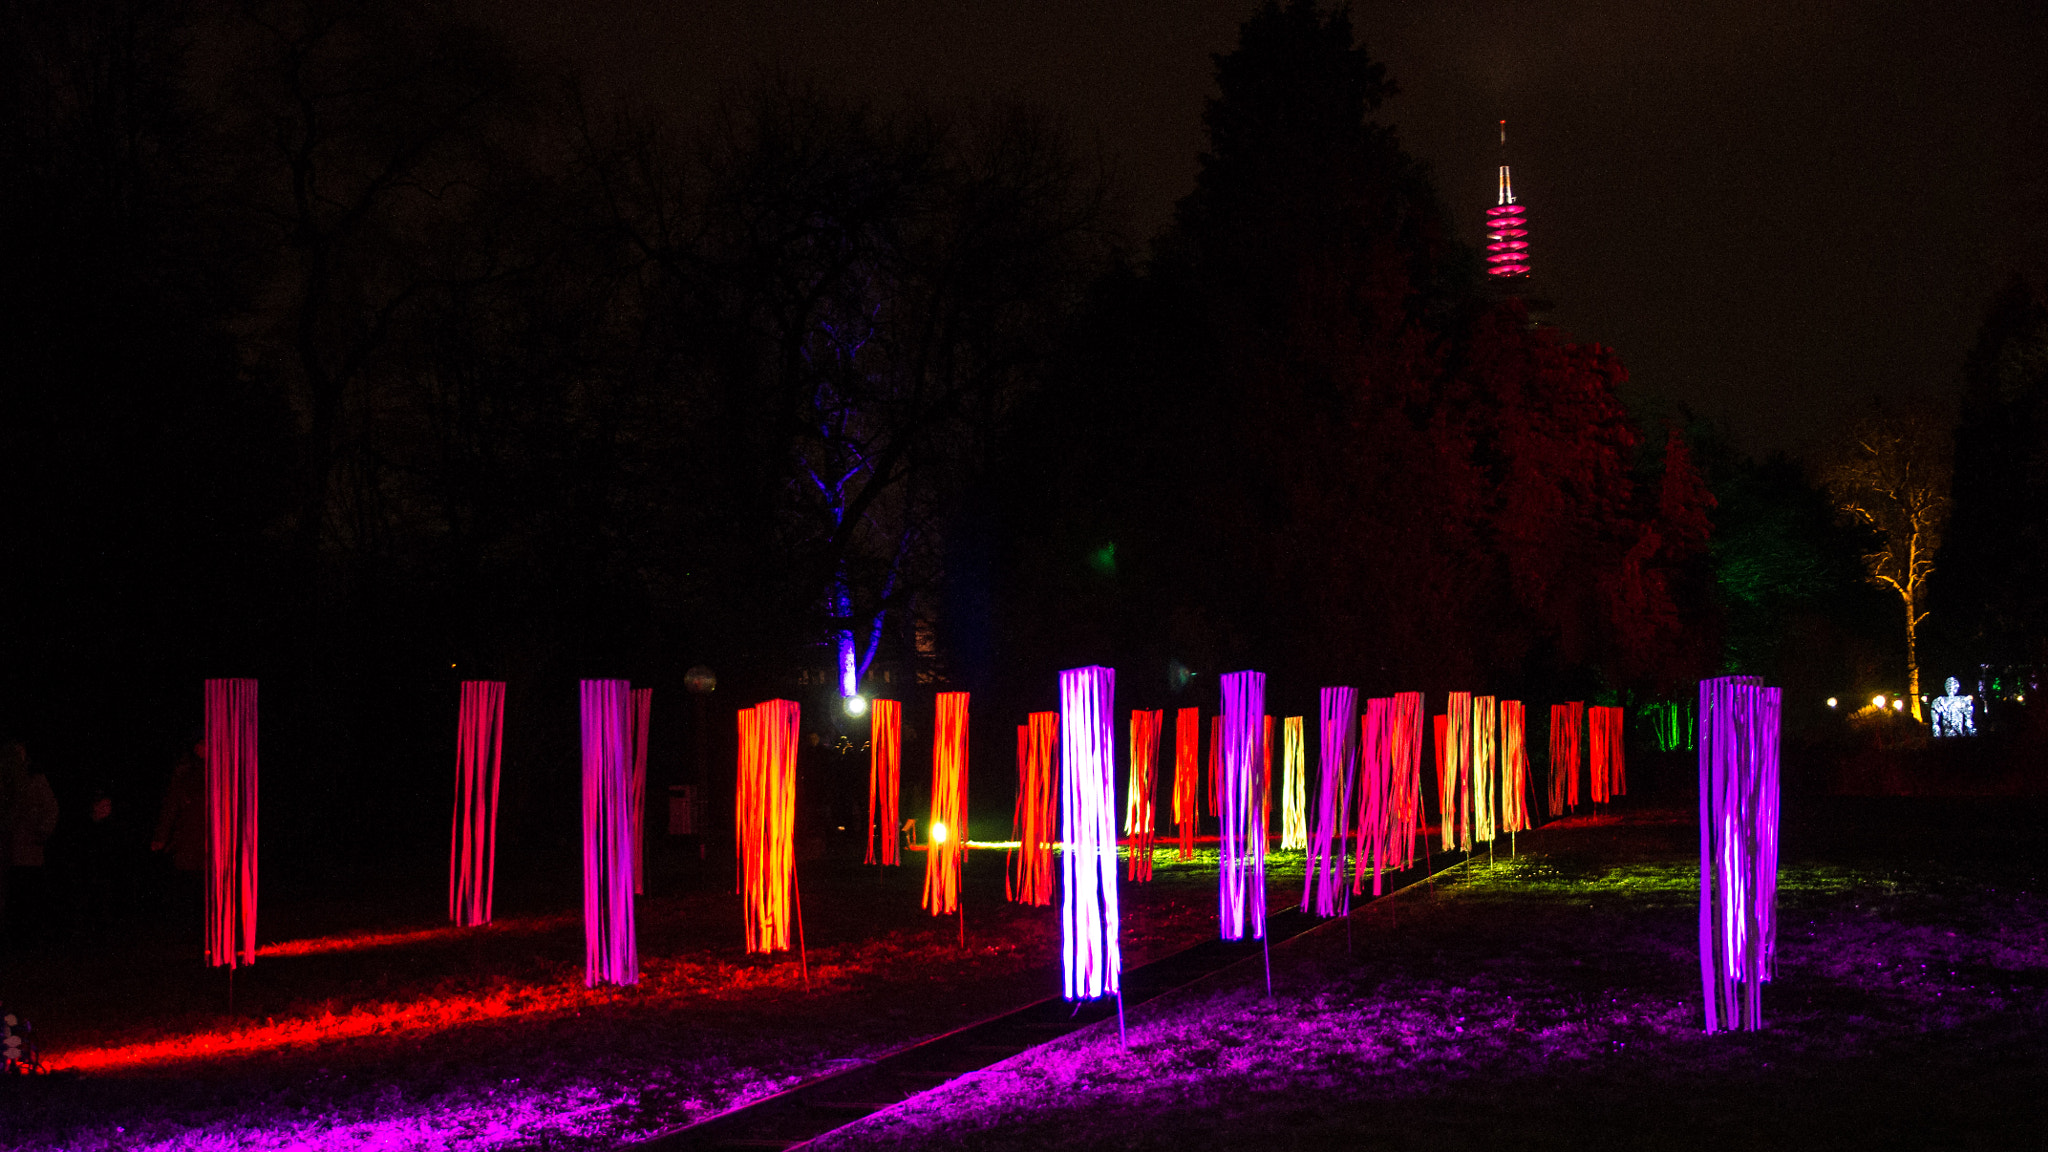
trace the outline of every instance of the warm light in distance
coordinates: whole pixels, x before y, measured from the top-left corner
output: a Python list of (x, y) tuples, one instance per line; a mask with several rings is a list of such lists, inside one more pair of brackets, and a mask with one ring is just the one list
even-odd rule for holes
[(1874, 706), (1881, 709), (1886, 705), (1886, 699), (1884, 695), (1880, 694), (1872, 698), (1872, 702)]
[(868, 709), (868, 703), (862, 695), (854, 694), (844, 698), (844, 709), (849, 716), (857, 717), (865, 714)]
[(1829, 697), (1827, 700), (1827, 706), (1832, 709), (1836, 708), (1838, 705), (1838, 701), (1836, 697)]
[(944, 822), (933, 822), (930, 827), (930, 838), (934, 844), (944, 844), (950, 835)]
[(1892, 705), (1895, 710), (1902, 710), (1904, 705), (1903, 699), (1895, 699)]

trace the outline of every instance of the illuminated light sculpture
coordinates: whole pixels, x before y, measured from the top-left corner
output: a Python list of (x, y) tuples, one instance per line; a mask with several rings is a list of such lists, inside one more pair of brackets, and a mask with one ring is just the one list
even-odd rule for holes
[(1974, 696), (1960, 694), (1960, 684), (1956, 677), (1948, 677), (1945, 684), (1945, 694), (1930, 703), (1933, 737), (1975, 736), (1976, 732), (1974, 725)]
[(865, 864), (900, 865), (900, 810), (901, 702), (877, 699), (870, 704), (869, 828)]
[(1444, 850), (1460, 849), (1469, 852), (1473, 844), (1472, 809), (1473, 792), (1471, 770), (1473, 696), (1468, 692), (1451, 692), (1448, 697), (1447, 710), (1438, 734), (1439, 784), (1442, 841)]
[(1176, 726), (1175, 766), (1172, 809), (1177, 833), (1179, 858), (1185, 862), (1193, 858), (1198, 821), (1200, 717), (1198, 708), (1184, 708), (1177, 711)]
[[(1504, 162), (1499, 166), (1497, 204), (1486, 210), (1486, 260), (1488, 273), (1496, 277), (1524, 277), (1530, 273), (1527, 217), (1524, 206), (1518, 203), (1513, 192), (1509, 165)], [(1500, 122), (1501, 144), (1505, 150), (1505, 120)]]
[[(967, 811), (969, 693), (962, 692), (938, 693), (933, 748), (933, 768), (930, 819), (933, 830), (928, 848), (923, 906), (936, 916), (957, 914), (968, 830)], [(942, 825), (949, 833), (942, 838), (935, 829)]]
[(1763, 686), (1758, 678), (1737, 676), (1701, 681), (1699, 690), (1700, 870), (1699, 940), (1707, 1032), (1761, 1028), (1761, 987), (1771, 979), (1775, 948), (1775, 912), (1780, 804), (1779, 750), (1781, 689)]
[(1319, 723), (1320, 741), (1316, 817), (1308, 842), (1301, 910), (1327, 917), (1348, 909), (1348, 897), (1343, 897), (1343, 854), (1347, 841), (1352, 777), (1358, 754), (1358, 690), (1348, 687), (1325, 687), (1320, 692)]
[(1275, 716), (1266, 715), (1263, 722), (1261, 746), (1262, 752), (1261, 777), (1256, 818), (1260, 843), (1260, 853), (1262, 857), (1270, 854), (1270, 835), (1272, 819), (1272, 765), (1276, 734)]
[(1265, 868), (1264, 841), (1254, 823), (1258, 818), (1257, 774), (1263, 755), (1265, 674), (1247, 671), (1223, 676), (1222, 752), (1221, 757), (1219, 915), (1222, 940), (1231, 940), (1265, 937)]
[(1583, 701), (1552, 705), (1550, 715), (1549, 748), (1549, 817), (1562, 817), (1568, 809), (1575, 809), (1580, 802), (1579, 771), (1581, 756), (1581, 731), (1584, 726), (1584, 706)]
[(1681, 750), (1694, 751), (1695, 720), (1692, 702), (1682, 701), (1656, 701), (1642, 705), (1638, 713), (1648, 719), (1659, 751), (1667, 753)]
[(633, 891), (635, 895), (644, 894), (644, 823), (648, 733), (651, 716), (652, 689), (632, 689), (630, 695), (629, 712), (631, 765), (629, 795), (631, 827)]
[(1221, 751), (1223, 746), (1224, 716), (1220, 714), (1212, 717), (1209, 728), (1209, 750), (1207, 762), (1209, 785), (1208, 791), (1209, 815), (1215, 816), (1221, 813), (1220, 793), (1221, 779)]
[(746, 952), (770, 953), (789, 950), (795, 891), (794, 840), (795, 785), (801, 708), (796, 702), (776, 699), (739, 711), (740, 740), (736, 816)]
[(505, 683), (498, 681), (464, 681), (461, 686), (458, 719), (457, 774), (451, 837), (448, 913), (455, 925), (469, 927), (491, 922), (495, 853), (495, 829), (499, 788)]
[(1308, 843), (1306, 808), (1305, 734), (1305, 717), (1286, 717), (1282, 728), (1283, 766), (1280, 849), (1284, 851), (1304, 850)]
[(1532, 828), (1527, 798), (1529, 794), (1529, 777), (1526, 747), (1526, 714), (1524, 704), (1518, 701), (1502, 701), (1499, 705), (1501, 764), (1499, 779), (1499, 829), (1512, 834)]
[(1359, 814), (1352, 893), (1363, 894), (1366, 871), (1371, 870), (1373, 895), (1382, 895), (1385, 875), (1414, 866), (1420, 827), (1421, 806), (1422, 694), (1401, 692), (1393, 697), (1370, 699), (1360, 726)]
[(1594, 803), (1606, 803), (1615, 797), (1627, 794), (1623, 750), (1623, 709), (1611, 706), (1594, 706), (1588, 710), (1591, 798)]
[(1134, 881), (1152, 880), (1152, 866), (1156, 828), (1155, 801), (1157, 765), (1164, 710), (1141, 711), (1135, 709), (1131, 714), (1130, 764), (1124, 832), (1130, 843), (1128, 878)]
[(1033, 906), (1049, 906), (1053, 896), (1053, 849), (1056, 836), (1053, 802), (1058, 788), (1059, 765), (1056, 758), (1060, 721), (1059, 712), (1030, 713), (1029, 723), (1018, 727), (1018, 788), (1012, 832), (1020, 847), (1009, 853), (1006, 863), (1006, 895), (1011, 901)]
[(1093, 665), (1060, 673), (1061, 713), (1057, 716), (1064, 772), (1060, 791), (1065, 850), (1062, 856), (1062, 945), (1064, 997), (1069, 1000), (1091, 999), (1120, 992), (1119, 908), (1116, 881), (1116, 829), (1112, 716), (1114, 693), (1114, 670)]
[(631, 765), (630, 684), (625, 680), (582, 680), (581, 685), (583, 902), (586, 950), (586, 986), (637, 984), (639, 976), (634, 922), (632, 822), (629, 809)]
[(1473, 842), (1492, 842), (1497, 836), (1497, 809), (1499, 790), (1498, 730), (1496, 700), (1490, 696), (1478, 696), (1472, 702), (1470, 749), (1470, 781)]
[(255, 935), (258, 901), (258, 682), (253, 679), (207, 679), (204, 686), (208, 857), (205, 938), (207, 964), (232, 968), (252, 964), (256, 956)]

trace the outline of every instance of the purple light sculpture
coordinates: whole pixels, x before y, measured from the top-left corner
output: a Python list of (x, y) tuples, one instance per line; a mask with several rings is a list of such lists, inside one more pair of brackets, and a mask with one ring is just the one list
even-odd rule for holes
[(633, 897), (633, 842), (630, 809), (631, 688), (626, 680), (585, 680), (581, 682), (583, 895), (586, 944), (586, 985), (638, 983)]
[(1306, 869), (1301, 910), (1308, 913), (1312, 904), (1317, 915), (1326, 917), (1339, 915), (1344, 872), (1342, 856), (1347, 836), (1351, 778), (1358, 751), (1358, 691), (1350, 687), (1324, 687), (1320, 694), (1320, 757), (1315, 819), (1306, 854)]
[(1221, 855), (1219, 886), (1219, 914), (1222, 940), (1244, 940), (1248, 922), (1252, 938), (1264, 939), (1265, 901), (1265, 864), (1259, 787), (1263, 758), (1265, 674), (1247, 671), (1223, 676), (1222, 743), (1218, 779)]
[(1061, 672), (1059, 730), (1063, 767), (1059, 780), (1065, 848), (1061, 858), (1063, 887), (1061, 912), (1064, 997), (1072, 1001), (1120, 993), (1119, 913), (1116, 874), (1117, 849), (1112, 720), (1115, 670), (1091, 665)]
[(208, 965), (233, 968), (254, 963), (257, 907), (258, 849), (258, 682), (253, 679), (208, 679), (204, 687), (208, 829), (207, 888), (205, 938)]
[(494, 882), (495, 820), (498, 799), (505, 683), (497, 681), (464, 681), (461, 686), (458, 720), (458, 762), (452, 833), (449, 887), (449, 918), (459, 926), (475, 926), (490, 923)]
[(633, 689), (630, 693), (629, 711), (631, 770), (628, 802), (631, 822), (633, 891), (635, 895), (644, 894), (644, 834), (645, 788), (652, 689)]
[(1735, 676), (1701, 681), (1699, 698), (1700, 870), (1699, 940), (1707, 1032), (1761, 1028), (1760, 989), (1770, 978), (1775, 948), (1775, 894), (1778, 852), (1781, 689), (1763, 686), (1758, 678)]

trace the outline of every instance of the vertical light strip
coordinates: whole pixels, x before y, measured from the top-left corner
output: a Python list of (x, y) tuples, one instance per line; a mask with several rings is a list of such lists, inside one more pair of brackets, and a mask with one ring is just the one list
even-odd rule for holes
[(204, 685), (208, 835), (206, 922), (206, 953), (208, 965), (234, 968), (254, 963), (258, 885), (258, 682), (253, 679), (208, 679)]
[(1316, 792), (1316, 816), (1308, 844), (1301, 909), (1324, 917), (1337, 915), (1343, 883), (1343, 852), (1347, 841), (1352, 779), (1358, 746), (1358, 693), (1351, 687), (1323, 687), (1320, 693), (1318, 786)]
[(1757, 678), (1737, 676), (1701, 681), (1699, 690), (1698, 743), (1700, 773), (1700, 874), (1699, 939), (1706, 1031), (1760, 1029), (1761, 986), (1770, 980), (1775, 950), (1775, 902), (1780, 804), (1779, 775), (1780, 689), (1763, 686)]
[(630, 684), (623, 680), (583, 680), (581, 684), (583, 897), (586, 945), (586, 985), (638, 983), (633, 897), (632, 825), (628, 805), (630, 789)]
[(634, 895), (644, 894), (644, 833), (645, 789), (652, 689), (631, 689), (628, 715), (630, 730), (630, 771), (628, 805), (631, 828), (632, 883)]
[(957, 910), (968, 834), (967, 809), (969, 694), (964, 692), (938, 693), (934, 733), (930, 825), (946, 829), (943, 841), (935, 831), (928, 832), (928, 850), (923, 906), (936, 915), (953, 915)]
[(1184, 862), (1192, 860), (1199, 821), (1200, 768), (1199, 749), (1200, 727), (1200, 712), (1198, 708), (1184, 708), (1177, 711), (1176, 727), (1175, 768), (1173, 796), (1173, 816), (1176, 826), (1179, 859)]
[(1497, 803), (1499, 790), (1498, 730), (1496, 700), (1490, 696), (1480, 696), (1473, 699), (1470, 770), (1472, 794), (1473, 841), (1490, 843), (1497, 835)]
[(877, 699), (870, 703), (869, 828), (865, 864), (900, 865), (901, 836), (899, 832), (901, 721), (901, 705), (899, 701)]
[(1163, 710), (1142, 711), (1134, 710), (1131, 715), (1130, 758), (1125, 826), (1125, 834), (1129, 841), (1128, 878), (1134, 881), (1151, 881), (1156, 827), (1155, 802), (1158, 754), (1163, 723)]
[(1265, 904), (1264, 841), (1254, 823), (1259, 816), (1258, 775), (1263, 756), (1265, 674), (1246, 670), (1223, 677), (1222, 751), (1219, 760), (1219, 814), (1221, 822), (1221, 869), (1219, 879), (1219, 913), (1221, 936), (1227, 941), (1264, 936)]
[(746, 952), (768, 953), (789, 950), (793, 917), (795, 775), (801, 712), (795, 701), (770, 700), (739, 712), (740, 760), (736, 810)]
[(1285, 719), (1282, 729), (1283, 767), (1280, 849), (1284, 851), (1304, 850), (1309, 845), (1306, 810), (1305, 717), (1293, 716)]
[(1018, 728), (1018, 790), (1013, 820), (1013, 836), (1020, 846), (1009, 853), (1006, 862), (1006, 897), (1015, 902), (1033, 906), (1049, 906), (1053, 895), (1053, 850), (1057, 832), (1054, 824), (1060, 713), (1030, 713), (1028, 724)]
[(1060, 673), (1061, 712), (1058, 717), (1062, 754), (1061, 813), (1064, 830), (1062, 925), (1064, 996), (1071, 1001), (1120, 992), (1119, 908), (1116, 881), (1116, 844), (1113, 733), (1114, 670), (1093, 665)]
[(449, 892), (449, 918), (459, 926), (474, 926), (490, 923), (494, 885), (495, 831), (499, 787), (505, 682), (498, 681), (464, 681), (461, 686), (458, 717), (457, 775), (452, 829)]
[(1526, 744), (1526, 710), (1521, 701), (1502, 701), (1499, 705), (1501, 757), (1499, 804), (1500, 831), (1512, 833), (1532, 828), (1527, 802), (1529, 777)]

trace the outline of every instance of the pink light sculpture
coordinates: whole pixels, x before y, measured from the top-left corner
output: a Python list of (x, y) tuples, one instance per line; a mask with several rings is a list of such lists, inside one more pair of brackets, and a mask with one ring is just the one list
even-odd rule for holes
[(1523, 703), (1518, 701), (1502, 701), (1499, 706), (1501, 740), (1500, 809), (1500, 832), (1515, 833), (1532, 827), (1527, 799), (1529, 792), (1528, 759), (1526, 749), (1526, 712)]
[(1129, 842), (1128, 878), (1133, 881), (1152, 880), (1154, 847), (1156, 836), (1155, 800), (1158, 756), (1163, 724), (1163, 710), (1142, 711), (1134, 710), (1131, 714), (1130, 763), (1125, 821), (1125, 834)]
[(644, 894), (644, 826), (647, 755), (652, 689), (632, 689), (630, 695), (629, 710), (631, 770), (628, 802), (631, 822), (633, 891), (635, 895)]
[(1594, 803), (1607, 803), (1614, 797), (1627, 794), (1623, 753), (1623, 709), (1615, 706), (1596, 706), (1588, 709), (1590, 757), (1591, 798)]
[(1200, 717), (1198, 708), (1184, 708), (1177, 711), (1176, 726), (1175, 770), (1173, 786), (1173, 816), (1176, 826), (1179, 859), (1184, 862), (1193, 859), (1198, 822)]
[(1358, 756), (1358, 693), (1352, 687), (1325, 687), (1320, 691), (1319, 718), (1320, 740), (1315, 820), (1308, 840), (1301, 910), (1329, 918), (1348, 908), (1348, 899), (1343, 896), (1343, 855), (1347, 840), (1351, 785)]
[(1420, 773), (1422, 704), (1421, 693), (1403, 693), (1390, 697), (1369, 700), (1361, 725), (1357, 846), (1352, 893), (1363, 893), (1365, 873), (1370, 865), (1374, 895), (1382, 894), (1385, 874), (1413, 866), (1420, 829), (1421, 778)]
[(1782, 690), (1763, 686), (1758, 678), (1737, 676), (1702, 681), (1699, 688), (1700, 875), (1699, 940), (1707, 1032), (1761, 1028), (1761, 987), (1771, 979), (1775, 949), (1775, 906), (1780, 805), (1779, 751)]
[(631, 688), (626, 680), (583, 680), (581, 684), (583, 897), (586, 947), (586, 987), (606, 983), (623, 986), (638, 983), (633, 896), (633, 849), (630, 804)]
[(795, 771), (799, 743), (800, 709), (796, 701), (769, 700), (738, 712), (740, 743), (735, 829), (740, 857), (739, 887), (743, 897), (743, 926), (747, 953), (770, 953), (790, 949), (795, 889), (794, 846)]
[(1060, 673), (1061, 710), (1057, 718), (1063, 769), (1060, 792), (1065, 850), (1062, 854), (1063, 895), (1061, 917), (1064, 997), (1071, 1001), (1119, 994), (1121, 962), (1118, 894), (1116, 884), (1116, 840), (1113, 734), (1114, 670), (1091, 665)]
[(1581, 755), (1581, 732), (1584, 727), (1584, 702), (1572, 702), (1552, 705), (1549, 740), (1550, 756), (1549, 766), (1550, 783), (1548, 815), (1561, 818), (1569, 809), (1575, 809), (1580, 801), (1579, 770)]
[(255, 933), (258, 902), (258, 682), (253, 679), (210, 679), (205, 682), (206, 777), (209, 852), (207, 865), (206, 954), (208, 965), (233, 968), (252, 964), (256, 956)]
[(899, 701), (877, 699), (870, 703), (871, 727), (869, 789), (869, 825), (865, 864), (900, 865), (900, 783), (901, 705)]
[(969, 694), (965, 692), (938, 693), (933, 750), (933, 776), (925, 885), (923, 904), (934, 916), (957, 914), (967, 836), (967, 797)]
[(1219, 915), (1222, 940), (1242, 940), (1249, 931), (1252, 938), (1263, 939), (1265, 928), (1265, 870), (1264, 837), (1255, 822), (1260, 818), (1258, 786), (1259, 770), (1263, 757), (1265, 674), (1247, 670), (1223, 676), (1224, 713), (1221, 717), (1222, 750), (1219, 783), (1221, 863), (1219, 882)]
[(448, 907), (450, 920), (460, 926), (476, 926), (490, 923), (494, 885), (495, 829), (499, 789), (505, 683), (497, 681), (464, 681), (461, 686), (458, 720), (457, 772), (451, 843)]
[(1006, 860), (1006, 897), (1014, 902), (1035, 906), (1049, 906), (1053, 895), (1053, 850), (1056, 837), (1053, 802), (1057, 793), (1060, 712), (1030, 713), (1029, 723), (1018, 728), (1018, 790), (1013, 820), (1013, 835), (1020, 845)]

